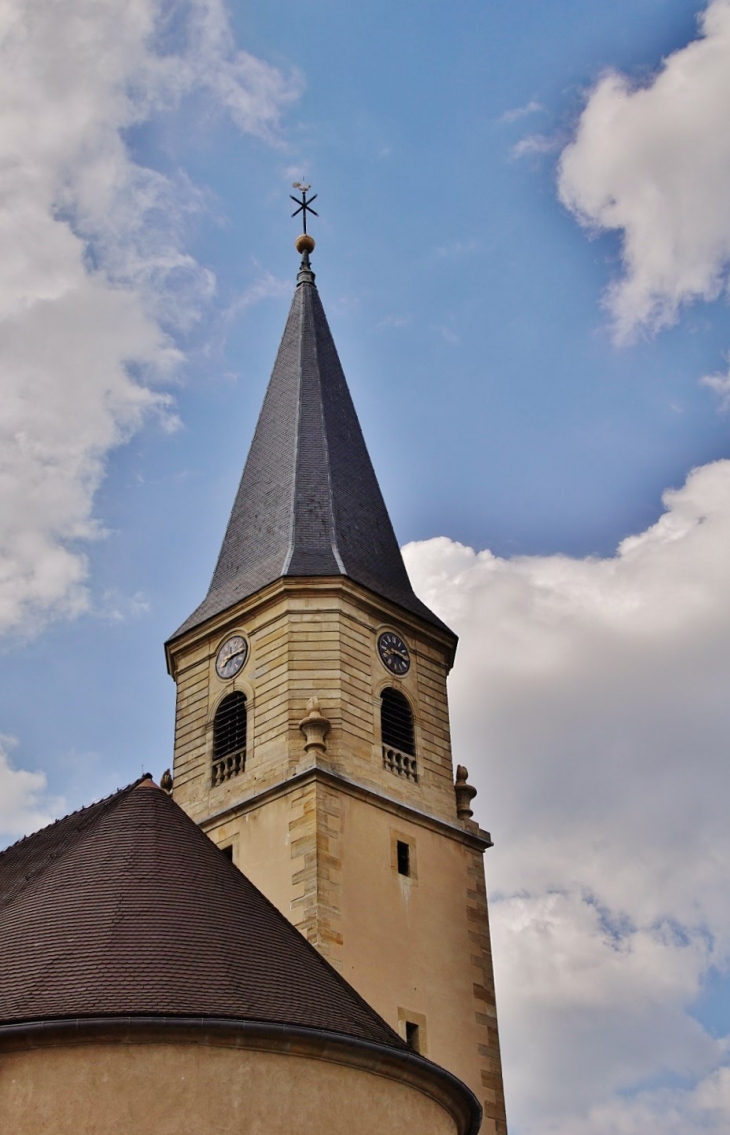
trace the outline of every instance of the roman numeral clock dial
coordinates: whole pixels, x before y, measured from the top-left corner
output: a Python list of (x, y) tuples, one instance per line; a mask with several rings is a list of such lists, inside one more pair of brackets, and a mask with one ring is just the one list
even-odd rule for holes
[(384, 632), (379, 636), (377, 645), (380, 659), (386, 668), (394, 674), (401, 676), (405, 675), (410, 667), (410, 656), (408, 648), (402, 638), (393, 632)]
[(248, 644), (244, 636), (236, 635), (229, 638), (219, 649), (215, 664), (216, 672), (221, 679), (229, 679), (235, 676), (242, 668), (246, 661), (248, 653)]

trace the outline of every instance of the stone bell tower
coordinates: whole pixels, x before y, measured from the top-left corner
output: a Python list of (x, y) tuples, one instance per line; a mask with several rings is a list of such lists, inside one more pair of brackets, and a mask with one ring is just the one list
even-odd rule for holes
[(173, 797), (350, 983), (413, 1047), (466, 1082), (484, 1105), (483, 1135), (506, 1134), (483, 858), (490, 837), (472, 819), (466, 769), (452, 767), (446, 679), (454, 660), (457, 636), (414, 595), (375, 475), (310, 267), (311, 236), (296, 241), (302, 259), (288, 320), (208, 594), (166, 645), (169, 670), (177, 685)]

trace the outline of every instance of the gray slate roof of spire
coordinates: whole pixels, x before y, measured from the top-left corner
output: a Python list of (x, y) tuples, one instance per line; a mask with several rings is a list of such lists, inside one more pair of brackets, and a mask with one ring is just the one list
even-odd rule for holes
[(444, 630), (449, 630), (416, 596), (409, 581), (398, 543), (382, 496), (309, 263), (305, 254), (281, 344), (209, 591), (204, 601), (172, 637), (176, 637), (282, 577), (345, 576)]

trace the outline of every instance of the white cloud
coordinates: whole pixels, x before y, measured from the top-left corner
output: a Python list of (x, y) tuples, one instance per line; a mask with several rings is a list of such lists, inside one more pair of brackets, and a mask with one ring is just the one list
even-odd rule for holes
[(17, 839), (46, 825), (65, 811), (64, 799), (49, 797), (45, 773), (14, 768), (8, 754), (16, 746), (16, 740), (11, 737), (0, 735), (0, 842), (5, 843), (8, 838)]
[(725, 373), (719, 373), (703, 376), (700, 380), (701, 385), (711, 389), (718, 398), (719, 402), (719, 406), (722, 411), (730, 410), (730, 369)]
[(475, 240), (468, 240), (466, 241), (455, 241), (449, 244), (438, 246), (434, 248), (434, 255), (447, 259), (458, 258), (473, 254), (479, 251), (479, 242)]
[(124, 595), (115, 590), (106, 590), (101, 595), (94, 609), (94, 613), (106, 620), (113, 623), (118, 623), (141, 617), (150, 611), (150, 604), (144, 593), (139, 591), (131, 595)]
[(296, 95), (298, 85), (267, 64), (235, 48), (222, 0), (186, 0), (174, 5), (159, 0), (8, 0), (0, 13), (0, 481), (0, 629), (29, 628), (51, 614), (74, 614), (88, 607), (85, 544), (101, 533), (92, 509), (108, 453), (153, 414), (170, 415), (170, 402), (158, 388), (182, 360), (174, 336), (191, 322), (214, 288), (214, 280), (185, 250), (183, 240), (186, 214), (200, 207), (200, 197), (183, 176), (165, 177), (133, 160), (124, 132), (194, 94), (228, 113), (241, 129), (276, 142), (281, 109)]
[(285, 167), (283, 171), (283, 178), (287, 185), (293, 187), (293, 182), (298, 181), (304, 183), (309, 183), (309, 175), (306, 171), (306, 163), (292, 164)]
[(553, 152), (560, 147), (562, 140), (561, 136), (536, 133), (526, 136), (513, 146), (511, 150), (511, 158), (516, 159), (531, 156), (545, 155)]
[(440, 336), (448, 343), (455, 346), (460, 345), (461, 341), (460, 337), (451, 329), (444, 325), (435, 326), (435, 329)]
[(379, 328), (389, 328), (400, 329), (410, 325), (412, 321), (410, 314), (405, 316), (390, 314), (379, 321), (376, 326)]
[(261, 270), (257, 279), (240, 294), (226, 310), (226, 318), (231, 319), (240, 316), (243, 312), (269, 298), (278, 298), (291, 294), (291, 281), (276, 276), (268, 270)]
[(559, 171), (559, 190), (562, 201), (584, 225), (597, 231), (614, 230), (621, 234), (624, 275), (611, 286), (605, 299), (619, 340), (625, 340), (642, 327), (654, 330), (675, 322), (682, 306), (698, 299), (715, 300), (726, 286), (730, 261), (730, 134), (727, 127), (727, 109), (730, 104), (730, 0), (712, 0), (701, 17), (699, 38), (668, 57), (651, 81), (640, 86), (614, 71), (604, 75), (590, 95), (580, 119), (574, 141), (563, 151)]
[(510, 124), (523, 118), (537, 113), (541, 113), (545, 111), (545, 107), (534, 99), (522, 106), (505, 111), (500, 117), (498, 121), (502, 123)]
[(730, 1113), (730, 1068), (725, 1067), (710, 1075), (693, 1090), (665, 1089), (641, 1092), (629, 1099), (617, 1099), (610, 1104), (591, 1108), (586, 1119), (571, 1119), (543, 1128), (545, 1135), (645, 1135), (712, 1135), (726, 1135)]
[[(727, 898), (730, 697), (730, 460), (696, 469), (682, 488), (665, 493), (665, 512), (651, 529), (624, 540), (613, 558), (576, 559), (562, 555), (501, 558), (441, 538), (407, 546), (404, 554), (417, 591), (462, 637), (450, 689), (456, 760), (466, 763), (479, 790), (478, 814), (497, 839), (488, 857), (501, 1023), (513, 1124), (526, 1135), (621, 1135), (728, 1130), (727, 1044), (705, 1033), (690, 1012), (710, 966), (730, 969), (730, 914)], [(648, 1092), (645, 1086), (667, 1076), (683, 1078), (689, 1086)]]

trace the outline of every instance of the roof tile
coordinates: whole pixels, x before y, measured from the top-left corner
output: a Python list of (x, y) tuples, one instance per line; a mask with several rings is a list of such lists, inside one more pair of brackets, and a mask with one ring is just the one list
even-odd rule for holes
[(18, 842), (0, 856), (0, 1024), (76, 1017), (172, 1015), (236, 1019), (322, 1029), (401, 1049), (405, 1043), (224, 855), (165, 792), (139, 790), (139, 782)]

